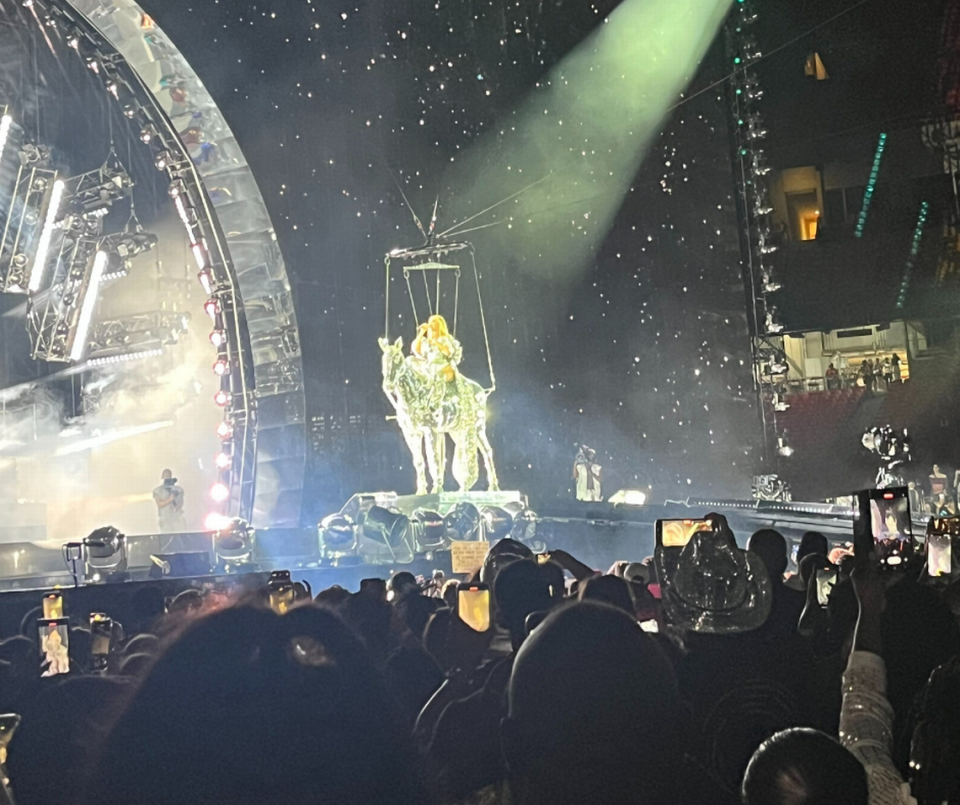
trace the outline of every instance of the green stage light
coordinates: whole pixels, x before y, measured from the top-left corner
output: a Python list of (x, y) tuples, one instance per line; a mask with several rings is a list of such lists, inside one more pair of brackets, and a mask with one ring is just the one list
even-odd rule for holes
[(499, 221), (480, 245), (491, 260), (507, 259), (549, 281), (569, 282), (580, 276), (605, 238), (653, 138), (660, 133), (664, 118), (677, 103), (727, 14), (731, 0), (625, 0), (596, 30), (543, 79), (518, 110), (497, 125), (497, 133), (481, 140), (451, 166), (443, 184), (456, 189), (456, 196), (471, 206), (470, 210), (448, 203), (446, 213), (461, 221), (534, 182), (523, 193), (484, 216), (464, 224), (463, 229)]

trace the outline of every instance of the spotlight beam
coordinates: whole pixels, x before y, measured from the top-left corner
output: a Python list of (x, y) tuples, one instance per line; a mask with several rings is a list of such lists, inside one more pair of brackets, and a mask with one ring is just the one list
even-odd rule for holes
[[(497, 198), (504, 187), (527, 175), (550, 177), (552, 181), (541, 180), (515, 194), (506, 218), (513, 226), (496, 230), (493, 246), (513, 254), (522, 249), (529, 258), (520, 265), (549, 279), (570, 282), (577, 279), (605, 238), (653, 138), (695, 72), (729, 9), (731, 0), (626, 0), (540, 83), (511, 118), (509, 133), (484, 138), (451, 168), (444, 184), (458, 189), (460, 199)], [(451, 232), (488, 210), (466, 216)], [(548, 209), (565, 210), (553, 216), (542, 215)]]

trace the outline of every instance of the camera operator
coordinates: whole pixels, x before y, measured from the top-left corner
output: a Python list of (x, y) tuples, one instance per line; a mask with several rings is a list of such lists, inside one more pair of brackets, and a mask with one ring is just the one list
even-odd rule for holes
[(177, 485), (177, 480), (170, 469), (164, 469), (161, 474), (162, 484), (153, 490), (153, 497), (156, 503), (158, 510), (159, 529), (161, 533), (181, 533), (186, 531), (185, 523), (183, 514), (184, 490)]

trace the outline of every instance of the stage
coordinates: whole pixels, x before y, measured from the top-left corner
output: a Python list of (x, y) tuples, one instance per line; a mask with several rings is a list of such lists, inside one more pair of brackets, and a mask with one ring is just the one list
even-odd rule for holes
[[(248, 572), (225, 574), (221, 572), (192, 573), (177, 577), (150, 578), (151, 568), (158, 573), (150, 555), (186, 553), (213, 555), (213, 535), (209, 533), (128, 536), (128, 569), (122, 582), (84, 583), (82, 572), (77, 586), (63, 558), (61, 545), (53, 543), (16, 543), (0, 545), (0, 634), (15, 634), (23, 615), (39, 604), (41, 593), (56, 588), (63, 590), (72, 614), (106, 610), (122, 621), (123, 611), (140, 587), (158, 585), (168, 599), (187, 587), (207, 588), (226, 582), (250, 589), (265, 585), (271, 570), (290, 569), (294, 580), (307, 581), (314, 594), (334, 584), (355, 592), (364, 577), (386, 578), (401, 570), (428, 577), (436, 569), (451, 577), (451, 554), (449, 548), (414, 553), (407, 561), (365, 562), (360, 552), (333, 560), (324, 558), (317, 528), (258, 529)], [(597, 570), (605, 570), (618, 560), (640, 561), (654, 552), (654, 526), (658, 519), (696, 518), (713, 511), (726, 516), (742, 547), (751, 534), (761, 528), (776, 528), (795, 544), (807, 530), (820, 531), (834, 544), (851, 540), (853, 515), (848, 507), (817, 503), (690, 499), (683, 501), (668, 501), (658, 505), (630, 506), (562, 500), (541, 504), (532, 536), (546, 550), (563, 549)], [(441, 500), (439, 496), (392, 498), (399, 508), (412, 512), (427, 505), (442, 509), (463, 501), (461, 496), (450, 495)], [(518, 493), (503, 493), (487, 502), (493, 504), (517, 497)], [(917, 521), (914, 527), (922, 534), (922, 523)]]

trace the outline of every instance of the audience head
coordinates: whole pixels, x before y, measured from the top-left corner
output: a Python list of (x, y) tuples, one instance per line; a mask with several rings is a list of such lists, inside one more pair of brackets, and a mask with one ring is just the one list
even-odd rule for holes
[(796, 559), (798, 566), (803, 559), (808, 555), (813, 554), (818, 554), (825, 557), (829, 550), (829, 545), (825, 536), (819, 532), (807, 531), (802, 536), (798, 547)]
[(747, 550), (751, 551), (759, 556), (767, 570), (774, 587), (781, 584), (788, 564), (787, 546), (785, 538), (778, 532), (772, 529), (761, 529), (754, 533), (747, 542)]
[[(75, 803), (79, 801), (79, 790), (88, 770), (89, 748), (99, 734), (120, 697), (128, 687), (123, 681), (99, 676), (77, 676), (42, 690), (36, 699), (24, 705), (22, 723), (10, 745), (8, 767), (19, 805), (48, 805), (52, 803)], [(56, 767), (56, 773), (51, 775), (51, 767)]]
[(226, 802), (242, 805), (345, 803), (407, 803), (424, 801), (425, 796), (415, 776), (415, 759), (410, 756), (385, 686), (360, 642), (330, 610), (304, 605), (281, 616), (266, 608), (242, 607), (221, 610), (191, 623), (154, 663), (116, 722), (105, 743), (85, 801), (89, 803), (159, 805), (189, 802), (204, 805)]
[(909, 763), (911, 792), (922, 803), (960, 803), (960, 658), (955, 658), (934, 670), (924, 691), (917, 721), (913, 728)]
[(392, 576), (387, 582), (387, 598), (394, 603), (398, 603), (410, 595), (419, 595), (420, 588), (415, 577), (412, 573), (405, 571), (401, 571)]
[(817, 730), (797, 728), (779, 732), (762, 744), (751, 759), (743, 779), (742, 794), (744, 805), (869, 805), (866, 771), (858, 759), (834, 739)]
[(480, 571), (480, 581), (487, 584), (492, 588), (499, 570), (508, 564), (519, 559), (533, 559), (533, 553), (528, 546), (516, 540), (509, 538), (503, 538), (493, 545), (488, 552)]
[(510, 633), (514, 647), (519, 646), (526, 636), (525, 622), (528, 615), (534, 612), (551, 609), (553, 603), (547, 578), (535, 562), (527, 559), (515, 561), (503, 567), (497, 575), (493, 590), (493, 596), (498, 620)]
[(622, 610), (631, 615), (635, 614), (634, 602), (628, 584), (621, 578), (611, 575), (592, 577), (581, 585), (578, 594), (578, 600), (583, 601), (590, 600), (608, 604)]
[(673, 671), (656, 641), (642, 631), (634, 619), (620, 610), (603, 604), (584, 602), (558, 609), (536, 628), (517, 654), (508, 689), (508, 717), (502, 724), (503, 746), (511, 777), (511, 791), (517, 803), (635, 802), (640, 786), (645, 803), (669, 802), (676, 788), (674, 775), (679, 772), (681, 707)]

